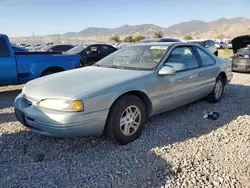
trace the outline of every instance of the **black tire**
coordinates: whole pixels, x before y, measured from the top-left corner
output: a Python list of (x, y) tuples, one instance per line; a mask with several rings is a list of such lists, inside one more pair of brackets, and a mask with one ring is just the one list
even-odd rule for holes
[[(215, 103), (220, 101), (223, 95), (225, 83), (225, 81), (222, 76), (219, 75), (216, 80), (215, 86), (213, 90), (206, 98), (207, 101)], [(219, 98), (216, 94), (216, 85), (219, 81), (220, 82), (222, 83), (221, 94), (220, 93)]]
[[(146, 118), (146, 111), (145, 106), (141, 99), (134, 95), (124, 95), (115, 102), (111, 109), (109, 113), (108, 119), (106, 124), (105, 133), (108, 137), (110, 139), (122, 145), (128, 144), (129, 143), (137, 139), (141, 134), (145, 124)], [(135, 106), (139, 109), (141, 116), (141, 120), (137, 129), (133, 134), (128, 136), (123, 133), (120, 126), (120, 120), (126, 109), (131, 106)], [(131, 128), (128, 129), (131, 130)]]
[(218, 56), (218, 51), (217, 51), (213, 54), (216, 56)]

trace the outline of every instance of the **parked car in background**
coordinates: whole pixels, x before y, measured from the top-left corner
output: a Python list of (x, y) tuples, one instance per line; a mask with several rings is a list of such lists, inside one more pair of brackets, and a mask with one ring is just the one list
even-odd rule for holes
[(139, 43), (143, 43), (158, 42), (182, 42), (180, 40), (172, 38), (154, 38), (152, 39), (144, 39), (138, 42)]
[(47, 45), (43, 43), (38, 43), (40, 44), (36, 44), (29, 47), (29, 51), (37, 51), (44, 47), (45, 46)]
[(247, 47), (250, 43), (250, 35), (242, 35), (244, 36), (239, 36), (235, 38), (231, 41), (232, 43), (233, 51), (235, 55), (237, 53), (239, 49)]
[(12, 48), (14, 52), (27, 52), (27, 50), (23, 48), (15, 46), (12, 45)]
[(26, 45), (25, 48), (27, 50), (29, 50), (32, 45)]
[(75, 47), (64, 53), (65, 54), (79, 54), (81, 57), (81, 65), (84, 66), (88, 66), (93, 64), (110, 54), (116, 51), (118, 49), (110, 45), (104, 44), (92, 44), (90, 45), (79, 45)]
[(228, 47), (227, 43), (223, 42), (216, 42), (215, 45), (218, 49), (224, 49), (228, 48)]
[(15, 51), (16, 48), (13, 49), (13, 47), (9, 41), (8, 36), (0, 34), (0, 86), (6, 85), (10, 85), (19, 84), (25, 83), (33, 79), (59, 72), (74, 69), (80, 67), (80, 59), (79, 55), (64, 55), (56, 54), (58, 55), (53, 55), (54, 52), (25, 52)]
[(25, 48), (26, 44), (22, 43), (24, 44), (19, 44), (18, 46), (22, 48)]
[(227, 47), (228, 49), (232, 49), (233, 48), (232, 43), (231, 41), (227, 43)]
[(50, 136), (69, 136), (90, 135), (104, 132), (109, 138), (121, 144), (126, 144), (135, 140), (141, 135), (146, 121), (149, 117), (206, 97), (210, 102), (219, 102), (223, 95), (224, 87), (232, 80), (231, 64), (227, 61), (218, 58), (205, 48), (199, 45), (190, 43), (157, 43), (145, 43), (127, 46), (104, 58), (94, 65), (81, 69), (66, 72), (34, 80), (26, 84), (22, 93), (15, 100), (15, 110), (17, 118), (22, 124), (35, 132)]
[(232, 64), (232, 69), (233, 71), (244, 72), (250, 72), (250, 45), (244, 48), (239, 49), (235, 55), (231, 58)]
[(189, 40), (188, 42), (199, 44), (204, 47), (206, 48), (215, 55), (218, 56), (218, 50), (216, 46), (215, 47), (215, 42), (212, 40)]
[(65, 52), (73, 48), (74, 47), (73, 45), (59, 44), (57, 45), (49, 45), (44, 47), (39, 50), (39, 51), (46, 52)]

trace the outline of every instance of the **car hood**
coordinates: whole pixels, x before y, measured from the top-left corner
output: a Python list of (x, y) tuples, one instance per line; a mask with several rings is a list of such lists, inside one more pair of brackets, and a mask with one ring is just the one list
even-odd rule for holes
[(105, 90), (110, 91), (110, 89), (115, 89), (114, 86), (118, 84), (132, 80), (136, 78), (142, 77), (151, 73), (151, 71), (125, 70), (112, 68), (96, 67), (92, 66), (63, 72), (47, 76), (28, 82), (23, 89), (22, 93), (28, 98), (31, 98), (38, 101), (43, 99), (50, 98), (54, 98), (71, 99), (77, 96), (82, 95), (90, 95), (99, 91), (101, 92)]

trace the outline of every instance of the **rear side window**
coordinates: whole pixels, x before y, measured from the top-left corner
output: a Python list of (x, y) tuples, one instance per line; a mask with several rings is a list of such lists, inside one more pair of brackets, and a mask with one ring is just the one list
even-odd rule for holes
[(108, 46), (103, 46), (105, 45), (98, 47), (101, 49), (99, 49), (101, 53), (109, 53), (109, 51)]
[(51, 51), (56, 52), (61, 50), (61, 47), (59, 46), (54, 46), (56, 47), (52, 47), (49, 51)]
[(10, 52), (7, 44), (5, 39), (4, 38), (0, 38), (0, 57), (6, 57), (10, 56)]
[(197, 50), (200, 56), (202, 61), (202, 65), (205, 66), (207, 66), (215, 64), (215, 60), (208, 54), (204, 51), (198, 48), (197, 49)]

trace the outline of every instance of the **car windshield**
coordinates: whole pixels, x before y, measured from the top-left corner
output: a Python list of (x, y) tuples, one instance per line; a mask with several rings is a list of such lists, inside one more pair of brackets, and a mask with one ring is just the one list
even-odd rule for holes
[(101, 60), (97, 63), (94, 65), (99, 66), (117, 68), (139, 69), (152, 70), (159, 64), (161, 60), (164, 56), (169, 46), (165, 45), (135, 45), (133, 46), (128, 46), (121, 49), (113, 53), (105, 58)]
[(79, 45), (67, 51), (67, 53), (72, 53), (73, 54), (82, 52), (82, 51), (87, 47), (83, 45)]

